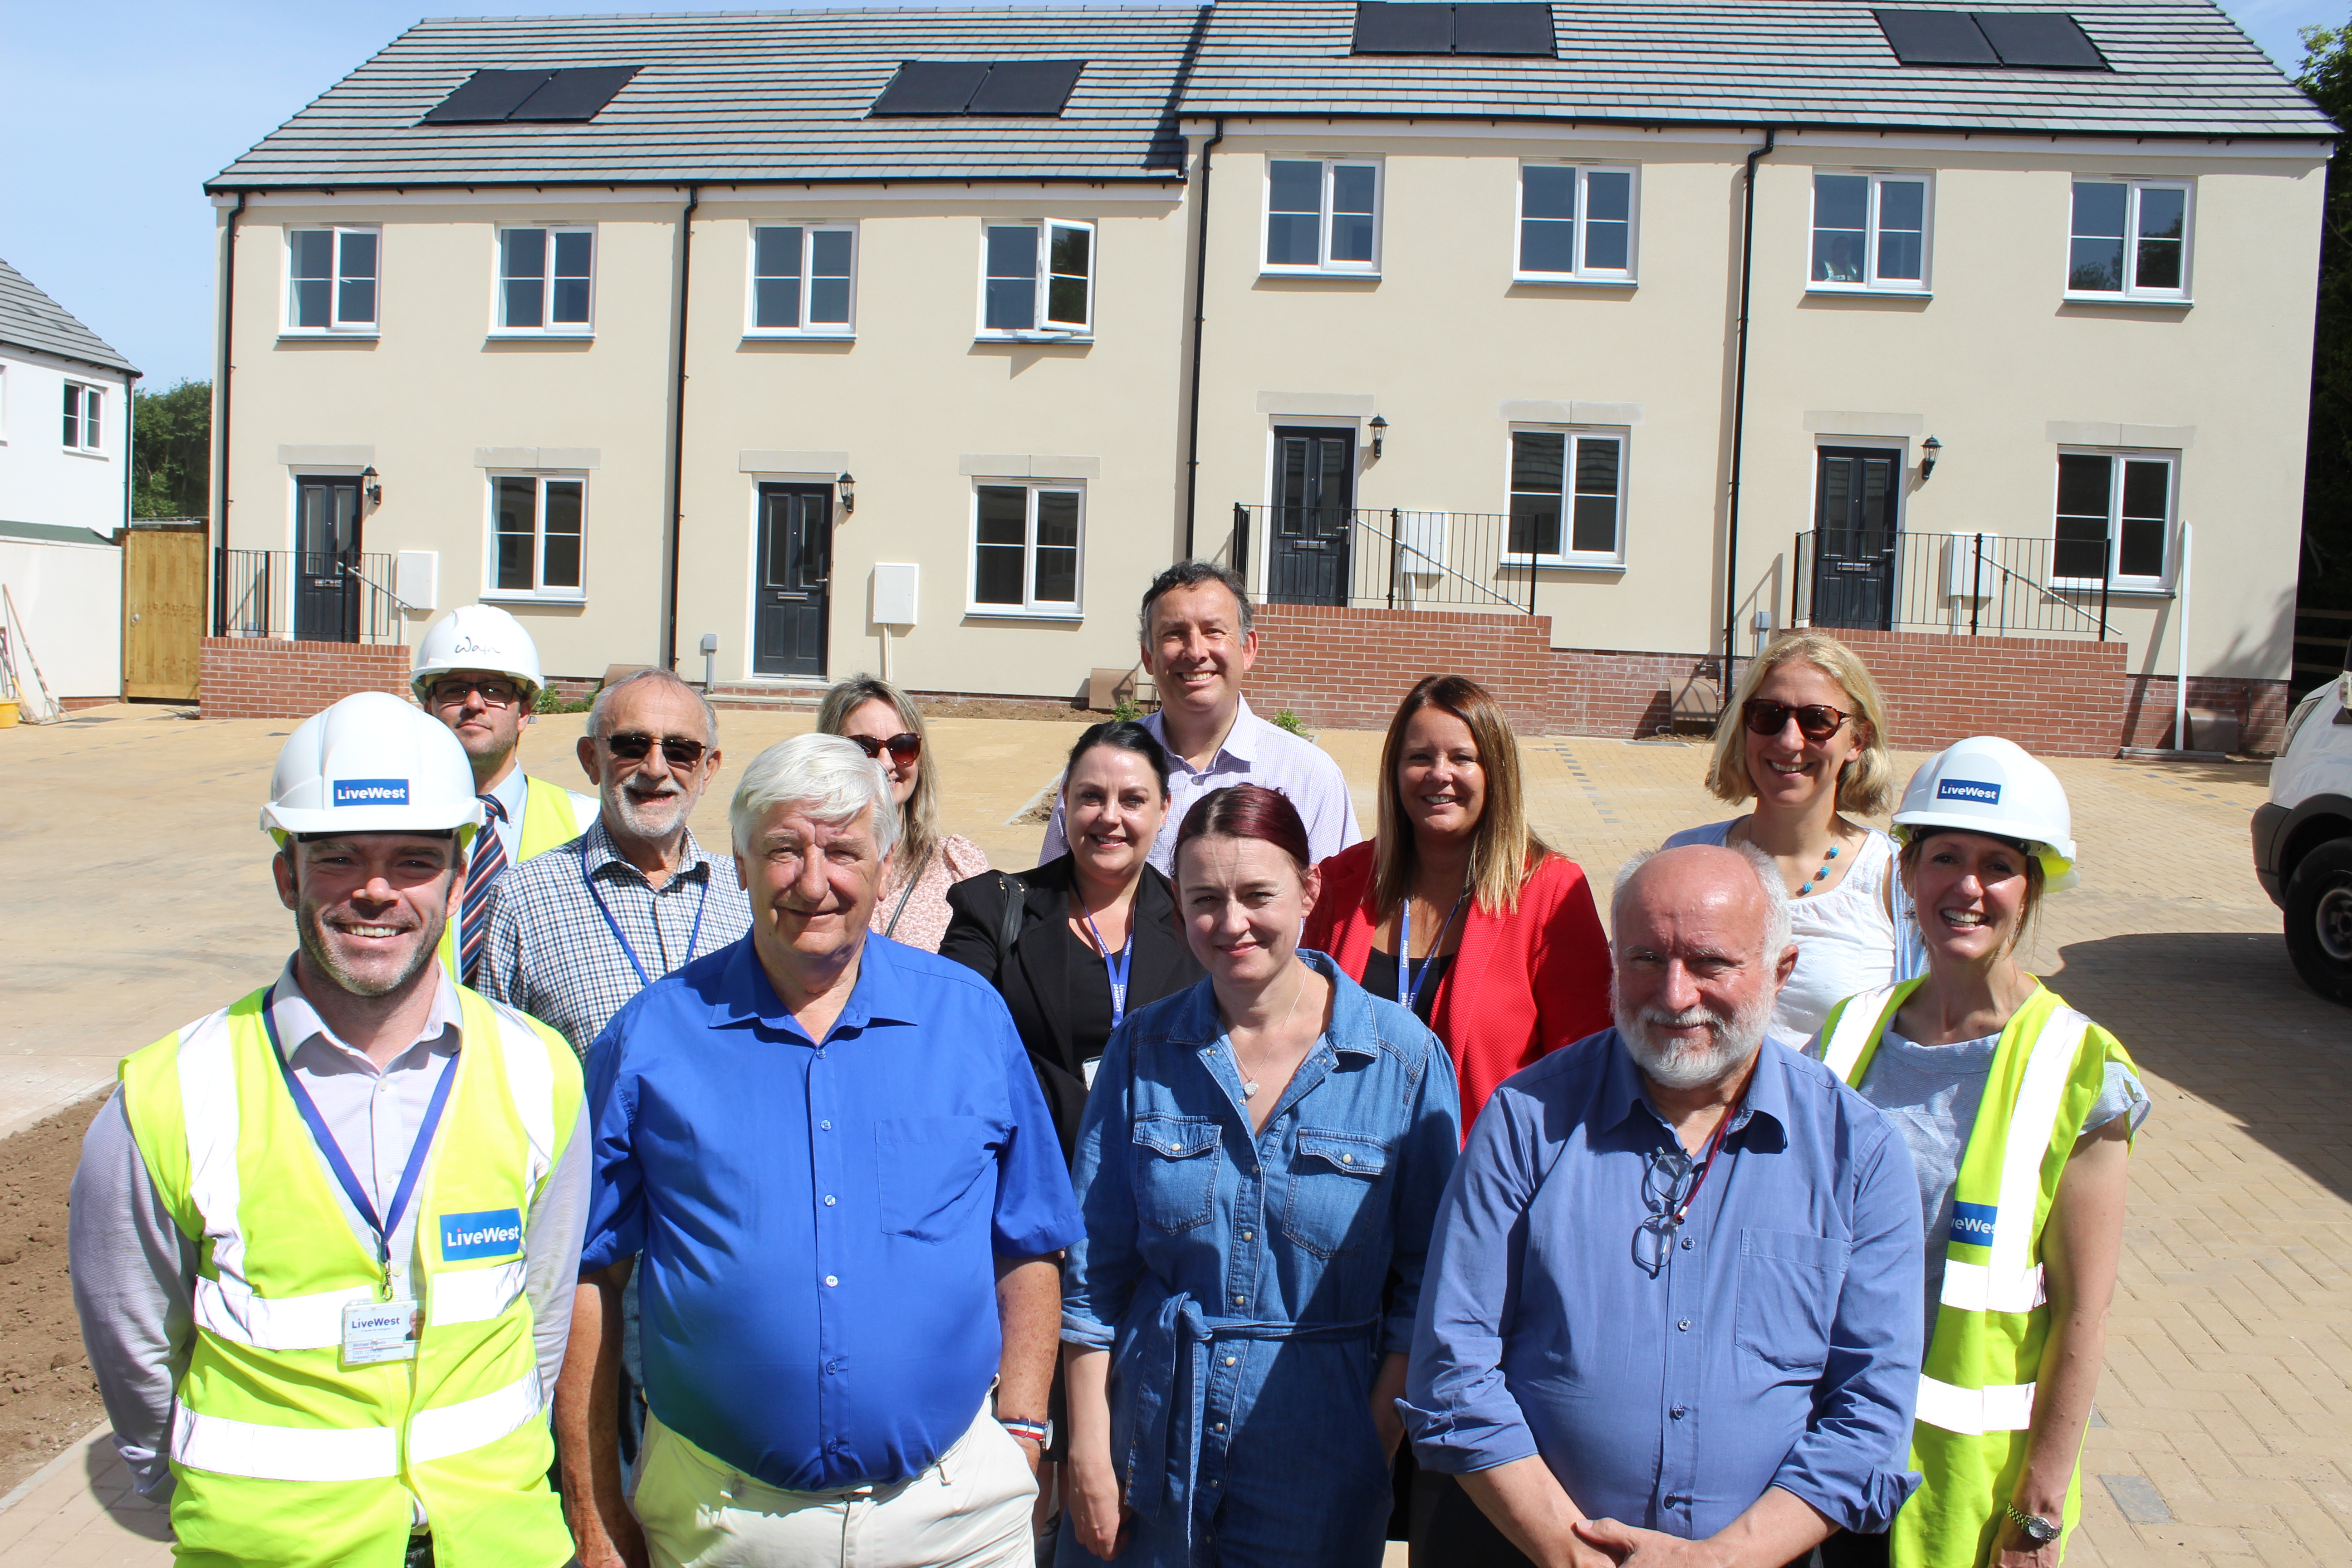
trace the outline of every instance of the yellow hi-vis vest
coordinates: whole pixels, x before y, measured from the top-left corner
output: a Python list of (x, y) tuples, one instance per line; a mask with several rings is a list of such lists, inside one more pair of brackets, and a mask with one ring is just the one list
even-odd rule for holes
[[(1959, 1165), (1940, 1302), (1923, 1366), (1909, 1463), (1925, 1479), (1893, 1523), (1889, 1556), (1897, 1568), (1968, 1568), (1989, 1562), (2025, 1458), (2035, 1390), (2051, 1324), (2042, 1261), (2044, 1226), (2083, 1122), (2104, 1088), (2105, 1063), (2133, 1064), (2119, 1042), (2040, 985), (2002, 1029), (1977, 1119)], [(1823, 1061), (1850, 1084), (1859, 1086), (1895, 1015), (1925, 977), (1845, 999), (1832, 1009), (1822, 1027)], [(2071, 1533), (2081, 1510), (2079, 1455), (2063, 1510), (2063, 1526)]]
[(170, 1513), (183, 1568), (305, 1568), (366, 1563), (398, 1568), (421, 1500), (441, 1568), (552, 1568), (572, 1556), (571, 1540), (547, 1479), (552, 1454), (539, 1377), (522, 1240), (532, 1207), (576, 1122), (583, 1091), (574, 1052), (550, 1028), (461, 989), (463, 1041), (445, 1115), (414, 1198), (416, 1242), (408, 1285), (423, 1309), (415, 1359), (354, 1367), (341, 1364), (341, 1308), (380, 1298), (383, 1273), (373, 1247), (354, 1233), (309, 1129), (288, 1093), (263, 1020), (267, 987), (124, 1059), (120, 1072), (126, 1118), (152, 1182), (181, 1230), (199, 1244), (193, 1349), (177, 1386), (170, 1458), (177, 1485)]
[[(526, 800), (520, 828), (517, 864), (579, 837), (586, 826), (577, 820), (569, 791), (526, 774)], [(462, 878), (452, 889), (449, 915), (437, 952), (444, 968), (453, 980), (464, 980), (459, 969), (460, 910), (464, 889)], [(487, 823), (481, 831), (492, 830)]]

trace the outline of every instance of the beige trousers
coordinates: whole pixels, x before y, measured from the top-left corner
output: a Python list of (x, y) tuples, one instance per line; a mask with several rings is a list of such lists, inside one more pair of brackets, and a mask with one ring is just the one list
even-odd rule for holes
[(710, 1456), (649, 1415), (631, 1502), (646, 1535), (655, 1568), (1029, 1568), (1034, 1562), (1030, 1514), (1037, 1489), (1019, 1444), (983, 1408), (971, 1426), (932, 1466), (906, 1481), (827, 1492), (800, 1492), (772, 1487)]

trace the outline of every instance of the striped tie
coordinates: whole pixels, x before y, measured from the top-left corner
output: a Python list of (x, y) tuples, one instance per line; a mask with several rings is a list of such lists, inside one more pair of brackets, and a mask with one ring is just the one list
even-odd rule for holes
[(486, 916), (489, 890), (509, 864), (496, 826), (507, 816), (503, 806), (494, 796), (485, 794), (478, 797), (485, 808), (486, 821), (475, 838), (461, 907), (460, 974), (467, 984), (473, 984), (486, 934)]

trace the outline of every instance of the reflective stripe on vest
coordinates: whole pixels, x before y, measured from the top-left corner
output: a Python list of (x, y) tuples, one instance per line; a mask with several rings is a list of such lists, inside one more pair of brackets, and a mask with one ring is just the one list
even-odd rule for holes
[(2036, 1385), (2031, 1383), (1969, 1389), (1922, 1376), (1917, 1401), (1917, 1419), (1946, 1430), (1967, 1436), (1981, 1436), (1990, 1432), (2024, 1431), (2030, 1429)]
[[(268, 1426), (202, 1414), (182, 1407), (174, 1411), (172, 1458), (192, 1468), (249, 1479), (321, 1483), (395, 1479), (400, 1473), (398, 1433), (394, 1427), (324, 1428)], [(444, 1458), (493, 1443), (539, 1415), (541, 1397), (536, 1370), (522, 1379), (484, 1396), (416, 1413), (409, 1428), (410, 1456), (418, 1464)]]

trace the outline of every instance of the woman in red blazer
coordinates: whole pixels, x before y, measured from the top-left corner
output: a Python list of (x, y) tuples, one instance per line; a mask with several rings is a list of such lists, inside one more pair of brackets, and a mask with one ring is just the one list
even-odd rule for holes
[(1424, 677), (1403, 699), (1389, 729), (1382, 753), (1377, 834), (1321, 863), (1322, 892), (1307, 923), (1301, 945), (1325, 952), (1374, 995), (1408, 1005), (1445, 1042), (1457, 1068), (1464, 1138), (1495, 1087), (1548, 1052), (1610, 1026), (1610, 956), (1591, 889), (1579, 866), (1543, 845), (1528, 825), (1516, 738), (1491, 694), (1465, 676)]

